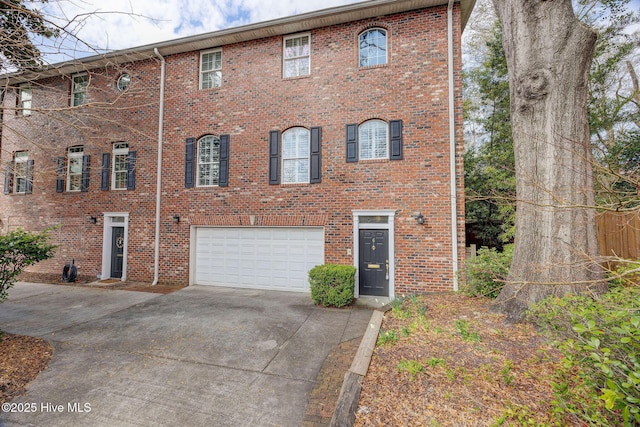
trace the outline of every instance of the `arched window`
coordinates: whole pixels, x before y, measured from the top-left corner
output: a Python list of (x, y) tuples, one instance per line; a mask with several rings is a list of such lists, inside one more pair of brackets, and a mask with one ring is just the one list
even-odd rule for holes
[(363, 67), (379, 65), (387, 63), (387, 31), (380, 28), (372, 28), (361, 33), (359, 37), (359, 66)]
[(282, 183), (309, 183), (309, 153), (310, 135), (307, 129), (300, 127), (295, 127), (284, 132), (282, 136)]
[(358, 138), (359, 142), (359, 158), (363, 160), (372, 159), (384, 159), (388, 158), (388, 127), (387, 123), (381, 120), (370, 120), (360, 125)]
[(199, 139), (197, 143), (197, 170), (196, 174), (197, 178), (197, 186), (210, 186), (219, 184), (220, 149), (220, 138), (212, 135), (206, 135)]

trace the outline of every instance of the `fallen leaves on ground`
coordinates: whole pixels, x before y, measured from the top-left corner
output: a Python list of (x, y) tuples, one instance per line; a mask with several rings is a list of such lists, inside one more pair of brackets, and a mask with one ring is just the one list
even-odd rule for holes
[(8, 402), (13, 398), (23, 393), (28, 383), (37, 377), (40, 372), (45, 369), (53, 353), (53, 349), (51, 345), (42, 339), (33, 337), (9, 334), (5, 333), (0, 339), (0, 403)]
[(489, 311), (489, 300), (469, 297), (459, 294), (435, 294), (408, 298), (385, 314), (378, 342), (367, 374), (363, 381), (355, 426), (444, 426), (538, 425), (544, 424), (553, 425), (551, 401), (553, 397), (551, 378), (559, 361), (559, 355), (529, 324), (506, 324), (504, 316)]

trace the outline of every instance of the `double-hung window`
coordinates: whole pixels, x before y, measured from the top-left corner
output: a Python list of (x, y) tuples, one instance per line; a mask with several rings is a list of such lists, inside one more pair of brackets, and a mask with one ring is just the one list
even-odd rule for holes
[(26, 151), (19, 151), (14, 154), (13, 160), (7, 166), (4, 178), (4, 194), (31, 194), (32, 192), (33, 171), (34, 163), (33, 159), (29, 159), (29, 153)]
[(200, 56), (200, 89), (206, 89), (220, 87), (222, 82), (222, 50), (219, 49), (214, 51), (202, 52)]
[(87, 101), (87, 88), (89, 84), (89, 79), (88, 74), (84, 73), (82, 74), (74, 75), (72, 78), (72, 87), (71, 102), (71, 106), (77, 106), (85, 104)]
[(373, 28), (363, 32), (359, 36), (359, 66), (363, 67), (370, 66), (381, 65), (387, 63), (387, 34), (386, 30), (378, 28)]
[(212, 135), (206, 135), (198, 140), (197, 145), (197, 186), (209, 186), (218, 185), (219, 181), (220, 151), (220, 138)]
[(284, 38), (283, 47), (283, 74), (284, 78), (296, 77), (310, 75), (310, 34), (302, 34), (286, 37)]
[(13, 191), (16, 194), (23, 194), (26, 192), (28, 183), (28, 172), (27, 168), (28, 162), (28, 152), (24, 151), (15, 153), (14, 162), (14, 169), (13, 182), (14, 186)]
[(121, 189), (126, 190), (128, 186), (129, 166), (129, 144), (126, 142), (118, 142), (113, 144), (113, 161), (112, 184), (112, 189), (117, 190)]
[(101, 183), (100, 189), (106, 191), (110, 189), (115, 190), (135, 190), (136, 151), (131, 151), (128, 142), (121, 141), (113, 143), (111, 152), (102, 153)]
[(225, 134), (217, 136), (211, 135), (206, 135), (196, 140), (195, 136), (186, 139), (185, 150), (185, 188), (200, 187), (210, 187), (214, 186), (225, 187), (229, 186), (230, 135)]
[(312, 184), (321, 182), (321, 161), (322, 151), (321, 144), (322, 134), (321, 127), (312, 127), (308, 129), (301, 127), (293, 127), (282, 133), (278, 130), (269, 131), (269, 184), (285, 184), (308, 183)]
[(83, 154), (84, 150), (82, 146), (77, 146), (68, 148), (67, 163), (67, 182), (66, 191), (70, 192), (81, 191), (83, 164)]
[(18, 103), (18, 109), (17, 114), (25, 116), (31, 115), (32, 103), (32, 90), (30, 84), (26, 83), (19, 86)]
[(282, 183), (309, 183), (309, 153), (310, 135), (307, 129), (300, 127), (296, 127), (285, 131), (282, 135)]

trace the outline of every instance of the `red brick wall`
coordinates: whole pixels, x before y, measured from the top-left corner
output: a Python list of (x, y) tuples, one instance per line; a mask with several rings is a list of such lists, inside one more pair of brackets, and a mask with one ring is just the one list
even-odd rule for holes
[[(222, 87), (198, 90), (199, 51), (166, 57), (166, 91), (164, 120), (160, 266), (160, 282), (185, 282), (188, 278), (190, 225), (232, 224), (253, 214), (265, 224), (307, 225), (305, 217), (325, 226), (325, 262), (352, 264), (353, 232), (353, 209), (395, 209), (396, 294), (452, 289), (452, 278), (449, 170), (449, 145), (446, 6), (311, 30), (311, 76), (293, 79), (282, 79), (282, 36), (222, 46)], [(100, 271), (102, 251), (102, 223), (88, 224), (86, 217), (104, 212), (130, 212), (128, 278), (151, 281), (153, 274), (153, 255), (157, 112), (159, 64), (153, 60), (127, 65), (137, 84), (120, 100), (112, 88), (119, 70), (104, 70), (91, 81), (90, 101), (114, 101), (116, 108), (98, 105), (79, 108), (83, 114), (58, 113), (86, 120), (90, 127), (79, 129), (59, 124), (56, 130), (30, 126), (49, 120), (39, 114), (24, 118), (5, 112), (2, 153), (3, 166), (17, 147), (37, 151), (34, 195), (1, 196), (0, 218), (5, 229), (20, 225), (36, 229), (52, 224), (64, 224), (55, 234), (62, 246), (55, 260), (37, 266), (38, 271), (61, 268), (63, 261), (75, 256), (82, 273), (94, 274)], [(293, 126), (322, 126), (322, 183), (306, 185), (268, 185), (268, 131), (285, 130)], [(207, 134), (230, 134), (229, 187), (184, 188), (185, 139)], [(345, 125), (363, 122), (372, 118), (403, 121), (403, 160), (345, 162)], [(99, 191), (101, 153), (110, 151), (112, 141), (125, 140), (138, 154), (136, 191)], [(91, 186), (89, 193), (56, 193), (53, 157), (65, 155), (66, 146), (85, 143), (92, 158)], [(464, 258), (464, 212), (462, 170), (462, 120), (459, 12), (457, 4), (454, 23), (457, 160), (458, 174), (459, 260)], [(388, 65), (369, 68), (357, 67), (357, 37), (361, 31), (374, 25), (388, 30)], [(48, 88), (56, 84), (58, 100), (68, 81), (61, 78), (41, 83)], [(428, 223), (420, 227), (410, 215), (420, 211)], [(41, 150), (35, 140), (45, 140), (56, 148)], [(172, 223), (173, 214), (181, 215), (180, 224)], [(16, 105), (9, 93), (4, 105)], [(41, 97), (34, 87), (34, 102)]]

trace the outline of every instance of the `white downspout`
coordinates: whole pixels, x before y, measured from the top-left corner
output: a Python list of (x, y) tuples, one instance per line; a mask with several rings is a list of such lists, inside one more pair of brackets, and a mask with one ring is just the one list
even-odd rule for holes
[(450, 150), (450, 178), (451, 200), (451, 222), (452, 244), (453, 287), (454, 291), (458, 291), (458, 247), (457, 224), (457, 188), (456, 184), (457, 180), (456, 171), (456, 149), (455, 126), (455, 120), (454, 79), (454, 72), (453, 61), (454, 57), (453, 48), (453, 12), (454, 0), (449, 0), (448, 7), (448, 68), (449, 90), (449, 128)]
[(159, 279), (159, 262), (160, 240), (160, 219), (161, 199), (162, 165), (163, 118), (164, 116), (164, 97), (165, 75), (165, 58), (160, 54), (158, 49), (154, 47), (154, 52), (161, 62), (160, 90), (159, 109), (158, 134), (157, 149), (158, 153), (157, 164), (157, 181), (155, 225), (155, 242), (154, 265), (154, 279), (151, 285), (153, 286), (157, 284)]

